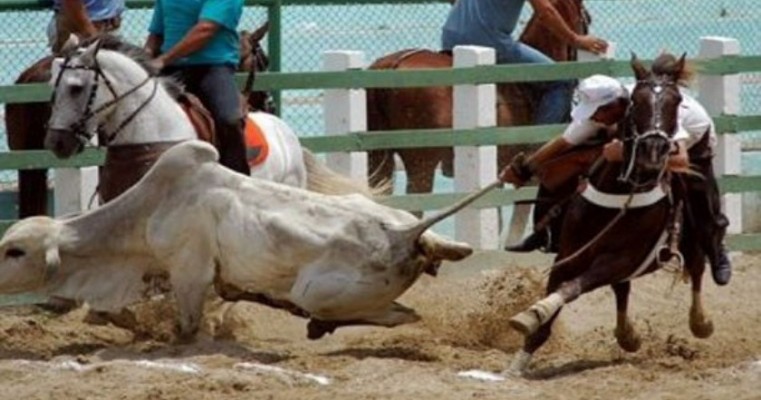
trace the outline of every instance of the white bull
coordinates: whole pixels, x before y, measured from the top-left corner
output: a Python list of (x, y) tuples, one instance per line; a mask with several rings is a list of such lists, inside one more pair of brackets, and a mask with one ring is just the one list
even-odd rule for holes
[(468, 245), (443, 239), (426, 229), (444, 215), (423, 222), (406, 212), (381, 205), (361, 195), (327, 196), (234, 173), (216, 163), (218, 155), (213, 146), (194, 140), (170, 148), (140, 182), (104, 207), (66, 220), (32, 216), (13, 225), (0, 242), (0, 293), (36, 292), (89, 303), (94, 310), (114, 311), (151, 295), (158, 284), (169, 282), (178, 304), (180, 336), (192, 337), (198, 329), (205, 294), (212, 283), (223, 298), (257, 300), (310, 318), (309, 336), (316, 339), (342, 325), (360, 323), (394, 326), (419, 320), (414, 311), (394, 302), (424, 272), (434, 272), (442, 260), (460, 260), (473, 252)]

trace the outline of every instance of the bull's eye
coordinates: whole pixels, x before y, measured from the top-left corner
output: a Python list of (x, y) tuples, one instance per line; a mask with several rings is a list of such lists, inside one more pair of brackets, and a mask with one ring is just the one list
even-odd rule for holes
[(22, 257), (26, 254), (25, 251), (18, 248), (10, 248), (6, 250), (5, 255), (6, 258), (18, 258)]

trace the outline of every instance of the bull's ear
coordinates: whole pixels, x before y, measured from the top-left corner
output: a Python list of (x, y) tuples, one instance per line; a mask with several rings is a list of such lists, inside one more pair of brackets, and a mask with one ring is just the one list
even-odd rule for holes
[(637, 57), (635, 53), (632, 52), (631, 59), (630, 63), (635, 75), (635, 78), (639, 81), (648, 79), (650, 76), (650, 71), (645, 68)]
[(57, 240), (49, 239), (45, 241), (45, 259), (46, 269), (45, 273), (48, 277), (56, 272), (60, 266), (61, 262), (58, 243), (57, 244)]

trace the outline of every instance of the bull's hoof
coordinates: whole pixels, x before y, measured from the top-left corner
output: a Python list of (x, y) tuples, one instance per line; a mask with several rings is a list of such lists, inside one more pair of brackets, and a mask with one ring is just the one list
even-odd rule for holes
[(336, 328), (339, 326), (336, 322), (325, 321), (314, 319), (310, 319), (307, 325), (307, 338), (311, 340), (316, 340), (321, 338), (327, 334), (331, 334), (335, 332)]
[(138, 324), (137, 318), (133, 312), (125, 308), (118, 312), (112, 312), (89, 310), (83, 321), (93, 325), (105, 325), (110, 323), (117, 327), (131, 331), (136, 331)]
[(45, 303), (35, 304), (36, 307), (45, 311), (53, 313), (59, 315), (65, 314), (79, 307), (78, 301), (56, 297), (50, 297)]
[(529, 336), (538, 330), (541, 325), (536, 313), (532, 310), (527, 310), (516, 315), (509, 320), (509, 325), (514, 329), (520, 332), (525, 336)]

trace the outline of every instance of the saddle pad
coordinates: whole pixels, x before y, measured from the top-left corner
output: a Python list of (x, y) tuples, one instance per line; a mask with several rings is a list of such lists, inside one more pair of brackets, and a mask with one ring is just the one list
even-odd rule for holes
[(266, 160), (269, 153), (269, 145), (259, 125), (250, 117), (245, 117), (245, 135), (246, 155), (249, 166), (253, 167), (262, 163)]

